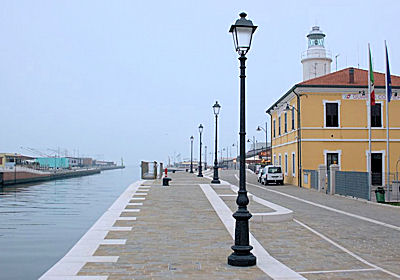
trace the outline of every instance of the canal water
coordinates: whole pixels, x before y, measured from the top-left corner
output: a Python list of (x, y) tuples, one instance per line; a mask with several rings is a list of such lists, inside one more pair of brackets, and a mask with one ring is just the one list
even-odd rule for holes
[(12, 280), (37, 279), (69, 251), (81, 237), (112, 204), (129, 185), (140, 178), (139, 167), (128, 167), (123, 169), (104, 171), (100, 174), (82, 177), (53, 181), (37, 184), (12, 187), (0, 188), (0, 280)]

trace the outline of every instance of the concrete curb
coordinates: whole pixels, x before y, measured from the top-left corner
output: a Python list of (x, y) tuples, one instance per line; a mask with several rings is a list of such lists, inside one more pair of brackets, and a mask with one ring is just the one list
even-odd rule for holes
[[(274, 212), (258, 213), (252, 213), (253, 217), (252, 216), (252, 221), (257, 222), (284, 222), (293, 220), (293, 211), (291, 210), (271, 202), (267, 201), (256, 196), (248, 192), (248, 196), (250, 201), (254, 201), (267, 207), (274, 210)], [(237, 193), (239, 188), (235, 185), (231, 184), (228, 182), (220, 179), (222, 185), (229, 185), (232, 190)], [(237, 196), (227, 195), (218, 195), (221, 197), (228, 198), (232, 197), (232, 199), (227, 200), (236, 200)], [(205, 175), (204, 177), (211, 180), (213, 179), (210, 176)], [(235, 173), (235, 178), (238, 179), (237, 175)], [(212, 186), (217, 186), (216, 184)]]

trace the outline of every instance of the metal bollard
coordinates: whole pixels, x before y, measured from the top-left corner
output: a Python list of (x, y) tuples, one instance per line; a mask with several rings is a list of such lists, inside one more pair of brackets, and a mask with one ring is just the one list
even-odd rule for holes
[(165, 186), (169, 186), (169, 181), (173, 180), (172, 179), (167, 177), (164, 177), (163, 180), (163, 184), (161, 185)]

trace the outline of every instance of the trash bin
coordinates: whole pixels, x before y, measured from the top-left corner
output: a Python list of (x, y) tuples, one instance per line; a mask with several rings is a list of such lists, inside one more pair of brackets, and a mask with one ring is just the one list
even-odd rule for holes
[(385, 201), (385, 191), (383, 187), (377, 187), (377, 189), (375, 191), (376, 197), (376, 201), (379, 203), (384, 203)]
[(163, 180), (163, 184), (161, 185), (165, 186), (169, 186), (169, 181), (173, 180), (172, 179), (167, 177), (164, 177)]

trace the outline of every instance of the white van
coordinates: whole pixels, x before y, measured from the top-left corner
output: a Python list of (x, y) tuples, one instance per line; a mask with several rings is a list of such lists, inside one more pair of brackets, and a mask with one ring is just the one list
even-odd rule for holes
[(281, 166), (269, 165), (264, 168), (263, 174), (261, 178), (261, 183), (265, 185), (267, 185), (270, 183), (274, 183), (283, 185), (284, 183), (284, 175), (283, 175)]

